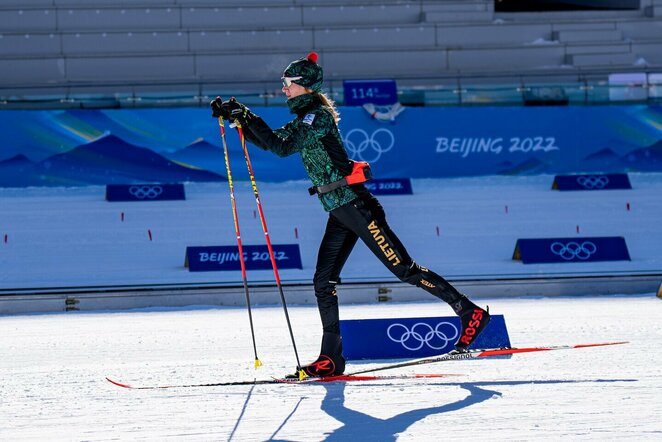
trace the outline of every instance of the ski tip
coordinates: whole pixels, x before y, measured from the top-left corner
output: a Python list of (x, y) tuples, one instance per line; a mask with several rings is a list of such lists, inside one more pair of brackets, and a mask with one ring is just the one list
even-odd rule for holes
[(125, 388), (131, 389), (132, 388), (130, 385), (121, 383), (113, 380), (107, 377), (105, 379), (109, 382), (115, 385), (120, 387)]
[(629, 344), (629, 341), (619, 341), (615, 342), (598, 343), (586, 344), (582, 344), (576, 345), (576, 348), (581, 348), (594, 347), (603, 346), (618, 345)]

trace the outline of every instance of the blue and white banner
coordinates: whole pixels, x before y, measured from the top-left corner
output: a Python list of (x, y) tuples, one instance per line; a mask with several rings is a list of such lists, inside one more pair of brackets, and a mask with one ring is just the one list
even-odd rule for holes
[(389, 179), (374, 179), (365, 183), (365, 185), (370, 192), (375, 195), (411, 195), (412, 191), (411, 180), (407, 178), (393, 178)]
[(627, 174), (583, 174), (579, 175), (556, 175), (553, 182), (551, 189), (563, 191), (592, 190), (603, 190), (628, 189), (632, 188)]
[(575, 238), (552, 238), (530, 239), (517, 239), (512, 260), (521, 260), (524, 264), (547, 263), (566, 263), (573, 262), (577, 263), (586, 262), (631, 260), (624, 237), (577, 237)]
[(174, 200), (185, 200), (185, 193), (183, 184), (132, 184), (128, 185), (106, 185), (106, 200), (111, 202), (126, 201), (151, 201)]
[[(228, 271), (241, 270), (240, 258), (237, 245), (233, 246), (191, 246), (186, 249), (185, 267), (188, 267), (190, 272), (209, 271)], [(302, 262), (298, 244), (272, 244), (275, 259), (278, 269), (302, 269)], [(243, 254), (246, 270), (263, 270), (272, 269), (271, 259), (266, 245), (244, 245)]]
[[(340, 320), (340, 327), (343, 338), (343, 351), (345, 358), (349, 360), (368, 359), (386, 359), (427, 357), (442, 354), (454, 349), (454, 344), (459, 339), (461, 325), (458, 316), (446, 317), (346, 320)], [(492, 315), (490, 323), (472, 345), (471, 348), (489, 348), (510, 347), (510, 342), (503, 315)]]
[[(560, 174), (579, 173), (625, 173), (629, 171), (662, 171), (662, 105), (635, 105), (631, 106), (490, 107), (408, 107), (389, 124), (376, 120), (361, 107), (340, 107), (340, 130), (350, 158), (369, 162), (375, 178), (407, 177), (412, 179), (486, 175)], [(176, 183), (225, 180), (226, 172), (218, 129), (206, 108), (161, 108), (157, 109), (79, 109), (31, 111), (0, 111), (0, 132), (4, 137), (0, 151), (0, 187), (102, 185), (153, 182)], [(298, 153), (283, 159), (261, 149), (250, 147), (255, 176), (262, 181), (280, 182), (307, 178)], [(287, 107), (252, 107), (274, 130), (294, 118)], [(231, 161), (241, 163), (245, 160), (236, 131), (228, 131), (227, 138)], [(238, 174), (234, 180), (248, 180), (247, 174)]]

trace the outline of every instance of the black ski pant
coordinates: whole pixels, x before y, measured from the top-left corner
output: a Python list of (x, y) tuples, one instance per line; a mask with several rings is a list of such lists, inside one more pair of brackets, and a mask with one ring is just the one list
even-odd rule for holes
[(458, 301), (462, 296), (452, 285), (439, 275), (417, 264), (412, 260), (404, 246), (388, 225), (383, 208), (374, 197), (368, 196), (356, 200), (330, 212), (325, 232), (319, 249), (314, 282), (314, 287), (324, 332), (340, 334), (338, 304), (335, 287), (339, 280), (341, 271), (359, 237), (379, 260), (397, 277), (402, 281), (420, 287), (449, 304)]

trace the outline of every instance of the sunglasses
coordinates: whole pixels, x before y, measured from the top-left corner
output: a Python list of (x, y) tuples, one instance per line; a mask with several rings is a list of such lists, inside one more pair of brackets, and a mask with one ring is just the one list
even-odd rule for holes
[(282, 83), (284, 87), (289, 88), (291, 85), (295, 80), (299, 80), (303, 78), (302, 76), (298, 76), (294, 77), (281, 77)]

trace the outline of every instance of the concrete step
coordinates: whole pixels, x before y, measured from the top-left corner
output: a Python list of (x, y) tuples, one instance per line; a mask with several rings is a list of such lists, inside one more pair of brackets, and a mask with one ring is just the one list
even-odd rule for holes
[(567, 64), (577, 67), (587, 67), (610, 66), (632, 66), (636, 60), (636, 56), (631, 53), (621, 53), (617, 54), (574, 54), (565, 56)]
[(553, 32), (553, 39), (563, 43), (586, 42), (606, 42), (621, 41), (623, 38), (622, 31), (617, 29), (611, 30), (565, 30)]
[(583, 44), (577, 45), (566, 45), (566, 54), (571, 55), (596, 54), (614, 54), (631, 53), (631, 45), (628, 43), (619, 43), (615, 44), (587, 45)]
[(451, 23), (468, 22), (466, 23), (475, 22), (491, 22), (494, 17), (494, 12), (485, 11), (483, 12), (427, 12), (423, 14), (423, 21), (430, 23)]
[(506, 13), (496, 13), (497, 17), (507, 21), (518, 21), (523, 23), (531, 21), (552, 23), (556, 22), (571, 21), (575, 22), (579, 20), (621, 20), (627, 18), (640, 18), (644, 16), (644, 10), (622, 10), (608, 11), (597, 10), (593, 11), (548, 11), (542, 12)]
[(461, 1), (455, 0), (453, 1), (447, 1), (431, 3), (423, 3), (421, 7), (424, 13), (431, 12), (442, 12), (446, 13), (453, 12), (469, 12), (494, 11), (494, 6), (493, 1), (479, 0), (465, 0)]
[(611, 30), (616, 29), (616, 23), (613, 21), (600, 21), (596, 22), (576, 22), (556, 23), (552, 23), (552, 27), (554, 31), (582, 31), (605, 30)]

